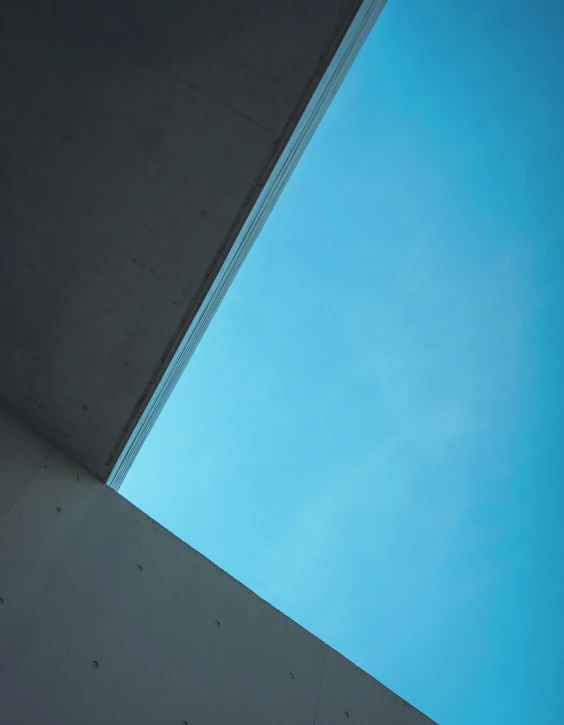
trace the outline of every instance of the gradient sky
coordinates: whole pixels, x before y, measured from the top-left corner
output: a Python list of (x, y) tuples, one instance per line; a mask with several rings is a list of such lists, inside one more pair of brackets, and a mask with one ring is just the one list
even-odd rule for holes
[(443, 725), (561, 725), (564, 721), (564, 206), (564, 6), (559, 2), (416, 0), (390, 0), (383, 13), (123, 485), (122, 494), (212, 560)]

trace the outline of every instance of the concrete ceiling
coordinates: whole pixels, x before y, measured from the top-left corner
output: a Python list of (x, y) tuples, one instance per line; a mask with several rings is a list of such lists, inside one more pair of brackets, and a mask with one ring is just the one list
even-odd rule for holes
[(360, 0), (105, 0), (78, 2), (74, 0), (8, 0), (2, 3), (0, 29), (0, 394), (7, 408), (87, 467), (102, 480), (107, 479), (239, 235), (243, 223), (256, 213), (256, 204), (284, 150), (295, 141), (294, 129), (359, 10)]

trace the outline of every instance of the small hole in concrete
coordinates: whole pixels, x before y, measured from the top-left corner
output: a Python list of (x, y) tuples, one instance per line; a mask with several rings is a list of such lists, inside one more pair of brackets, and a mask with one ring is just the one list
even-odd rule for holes
[(142, 571), (143, 568), (142, 565), (138, 564), (136, 567), (138, 571)]
[(61, 511), (61, 509), (58, 505), (56, 508), (55, 506), (55, 511), (58, 513), (62, 512)]
[(188, 725), (187, 721), (185, 720), (183, 720), (181, 724), (182, 725)]
[(295, 679), (295, 677), (294, 673), (290, 672), (289, 675), (289, 676), (291, 680)]
[(215, 624), (216, 627), (220, 627), (220, 623), (219, 620), (215, 620), (214, 624)]
[(93, 660), (91, 664), (92, 668), (97, 669), (99, 666), (98, 662)]
[(350, 714), (349, 712), (345, 710), (344, 713), (345, 718), (349, 718)]
[(1, 596), (0, 598), (0, 604), (1, 606), (4, 602), (4, 600)]

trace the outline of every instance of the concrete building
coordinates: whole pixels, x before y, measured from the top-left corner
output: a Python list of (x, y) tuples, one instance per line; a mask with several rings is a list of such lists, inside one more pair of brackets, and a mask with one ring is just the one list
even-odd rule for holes
[(343, 722), (418, 725), (431, 721), (255, 595), (124, 500), (116, 491), (121, 481), (359, 47), (379, 14), (384, 0), (191, 0), (101, 0), (97, 2), (6, 0), (0, 10), (0, 436), (0, 724), (148, 724), (281, 723), (328, 725)]

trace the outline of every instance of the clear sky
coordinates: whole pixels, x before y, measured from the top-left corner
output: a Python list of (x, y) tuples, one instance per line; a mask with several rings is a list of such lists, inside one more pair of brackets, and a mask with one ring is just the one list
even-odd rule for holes
[(564, 6), (559, 2), (508, 0), (390, 0), (121, 489), (124, 495), (162, 524), (443, 725), (562, 725), (564, 720), (564, 229)]

